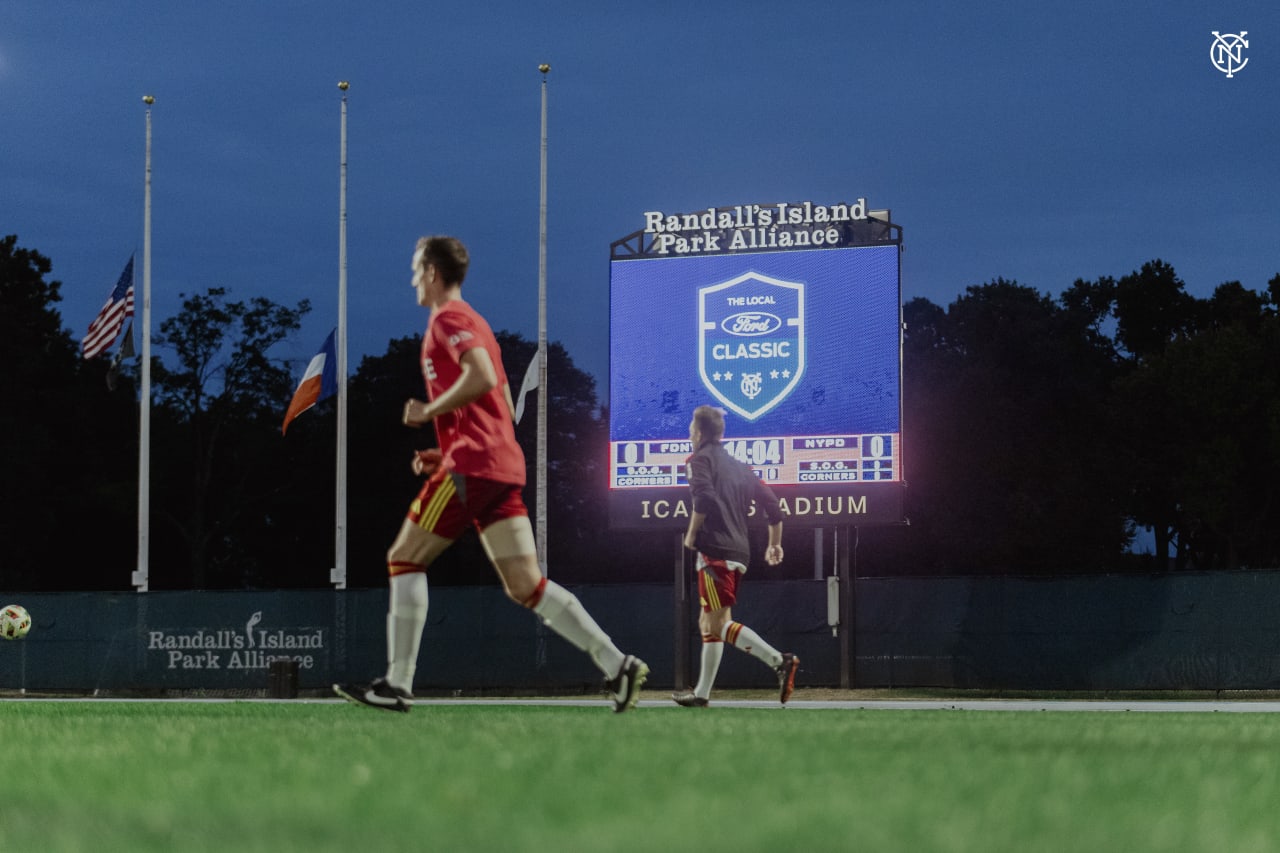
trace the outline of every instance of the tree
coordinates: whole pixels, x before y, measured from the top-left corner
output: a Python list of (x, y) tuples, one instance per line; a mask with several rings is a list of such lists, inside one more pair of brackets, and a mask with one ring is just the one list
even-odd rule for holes
[(926, 300), (913, 300), (904, 307), (904, 423), (909, 531), (893, 537), (903, 543), (898, 558), (914, 572), (998, 571), (1045, 572), (1093, 570), (1106, 564), (1128, 541), (1130, 533), (1121, 509), (1111, 498), (1114, 489), (1108, 474), (1105, 405), (1114, 370), (1113, 350), (1094, 331), (1093, 312), (1061, 306), (1033, 289), (1002, 279), (968, 289), (946, 312)]
[(1199, 324), (1201, 311), (1196, 299), (1185, 292), (1185, 286), (1171, 265), (1157, 259), (1144, 264), (1141, 269), (1121, 278), (1114, 286), (1114, 315), (1117, 321), (1116, 342), (1139, 362), (1162, 352), (1171, 341), (1193, 334)]
[(1280, 406), (1280, 381), (1273, 366), (1280, 360), (1280, 325), (1271, 298), (1245, 290), (1238, 282), (1226, 282), (1206, 301), (1196, 300), (1188, 314), (1197, 317), (1197, 326), (1187, 326), (1158, 351), (1151, 347), (1118, 385), (1117, 414), (1123, 421), (1135, 520), (1155, 530), (1157, 562), (1167, 564), (1170, 547), (1177, 546), (1174, 558), (1177, 568), (1229, 568), (1274, 566), (1280, 559)]
[(268, 531), (278, 524), (271, 510), (300, 473), (310, 468), (280, 452), (279, 427), (282, 409), (292, 391), (293, 377), (285, 365), (267, 355), (272, 347), (300, 327), (301, 318), (311, 309), (306, 299), (290, 309), (258, 296), (246, 302), (228, 300), (226, 288), (214, 287), (202, 295), (184, 296), (180, 314), (162, 321), (156, 345), (173, 351), (176, 364), (171, 368), (157, 358), (151, 367), (156, 394), (156, 446), (168, 464), (153, 467), (157, 511), (167, 523), (168, 541), (157, 535), (157, 548), (169, 551), (170, 560), (159, 565), (185, 566), (186, 574), (157, 579), (158, 584), (203, 588), (265, 584), (282, 586), (279, 568), (255, 552)]
[(1171, 343), (1194, 334), (1200, 313), (1196, 300), (1185, 292), (1184, 284), (1172, 267), (1157, 258), (1118, 280), (1106, 276), (1094, 282), (1079, 280), (1063, 295), (1064, 304), (1078, 313), (1095, 318), (1095, 329), (1108, 320), (1114, 320), (1115, 349), (1120, 360), (1109, 411), (1116, 438), (1116, 463), (1127, 486), (1123, 500), (1126, 510), (1138, 525), (1151, 528), (1155, 539), (1155, 561), (1160, 567), (1166, 564), (1170, 543), (1178, 540), (1180, 514), (1169, 461), (1176, 457), (1178, 441), (1169, 388), (1158, 382), (1143, 382), (1146, 368), (1161, 357)]
[[(16, 234), (0, 238), (0, 362), (6, 366), (0, 384), (0, 438), (5, 469), (0, 481), (0, 541), (4, 541), (4, 560), (0, 562), (0, 587), (13, 590), (100, 589), (128, 588), (136, 526), (129, 508), (136, 476), (136, 412), (125, 390), (110, 395), (104, 382), (106, 358), (87, 363), (79, 357), (78, 345), (61, 326), (61, 317), (54, 307), (61, 299), (59, 281), (46, 279), (52, 268), (51, 260), (36, 251), (18, 247)], [(79, 540), (95, 544), (92, 553), (67, 562), (55, 547), (72, 529)]]

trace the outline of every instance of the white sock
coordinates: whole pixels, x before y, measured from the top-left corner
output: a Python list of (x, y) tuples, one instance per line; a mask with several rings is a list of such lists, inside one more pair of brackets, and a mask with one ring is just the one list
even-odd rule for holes
[(782, 654), (772, 647), (750, 628), (736, 621), (730, 621), (722, 631), (722, 639), (739, 649), (748, 653), (775, 669), (782, 664)]
[(714, 683), (723, 654), (724, 644), (720, 639), (710, 635), (703, 635), (703, 642), (701, 654), (701, 664), (699, 680), (694, 689), (694, 695), (708, 700)]
[(387, 619), (387, 643), (388, 665), (386, 679), (392, 686), (411, 693), (422, 634), (426, 621), (428, 609), (428, 586), (425, 572), (417, 571), (398, 574), (390, 577), (390, 604)]
[(586, 652), (606, 677), (615, 677), (621, 669), (625, 657), (583, 607), (576, 596), (553, 581), (546, 580), (540, 600), (532, 608), (548, 627), (579, 649)]

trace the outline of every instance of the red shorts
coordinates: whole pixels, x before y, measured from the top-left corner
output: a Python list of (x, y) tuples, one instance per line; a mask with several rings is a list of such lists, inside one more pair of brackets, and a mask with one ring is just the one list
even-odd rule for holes
[(729, 607), (736, 603), (736, 591), (741, 572), (730, 567), (726, 560), (711, 558), (698, 553), (698, 588), (701, 608), (706, 613), (725, 607)]
[(467, 476), (439, 468), (427, 481), (411, 505), (406, 518), (424, 530), (450, 540), (457, 539), (470, 523), (479, 531), (502, 519), (527, 516), (528, 512), (523, 502), (521, 486)]

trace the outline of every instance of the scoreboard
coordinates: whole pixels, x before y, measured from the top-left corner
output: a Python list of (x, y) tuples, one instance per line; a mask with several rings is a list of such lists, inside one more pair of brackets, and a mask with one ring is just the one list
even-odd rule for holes
[(725, 447), (775, 490), (791, 525), (862, 525), (902, 521), (900, 228), (867, 212), (862, 199), (851, 205), (778, 204), (712, 208), (693, 214), (645, 213), (645, 230), (614, 243), (610, 267), (609, 518), (614, 528), (683, 527), (689, 512), (685, 461), (693, 450), (687, 432), (693, 409), (702, 404), (718, 405), (726, 414)]
[[(731, 455), (753, 467), (759, 477), (771, 486), (810, 483), (895, 481), (897, 434), (845, 436), (767, 436), (735, 439), (727, 438), (722, 442)], [(692, 443), (686, 440), (647, 442), (626, 441), (612, 442), (611, 488), (636, 488), (687, 485), (683, 463), (693, 451)]]

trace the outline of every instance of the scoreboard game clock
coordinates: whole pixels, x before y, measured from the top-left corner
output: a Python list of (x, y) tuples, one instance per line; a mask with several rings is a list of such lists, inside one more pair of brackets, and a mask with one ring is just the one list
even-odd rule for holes
[(722, 407), (726, 418), (725, 446), (778, 493), (789, 526), (894, 524), (902, 522), (901, 372), (902, 336), (900, 284), (901, 228), (890, 221), (888, 211), (868, 211), (864, 198), (854, 202), (820, 206), (811, 202), (709, 208), (690, 214), (644, 213), (645, 228), (613, 243), (610, 270), (609, 519), (613, 529), (684, 528), (690, 511), (685, 462), (692, 451), (687, 428), (694, 408), (705, 403)]

